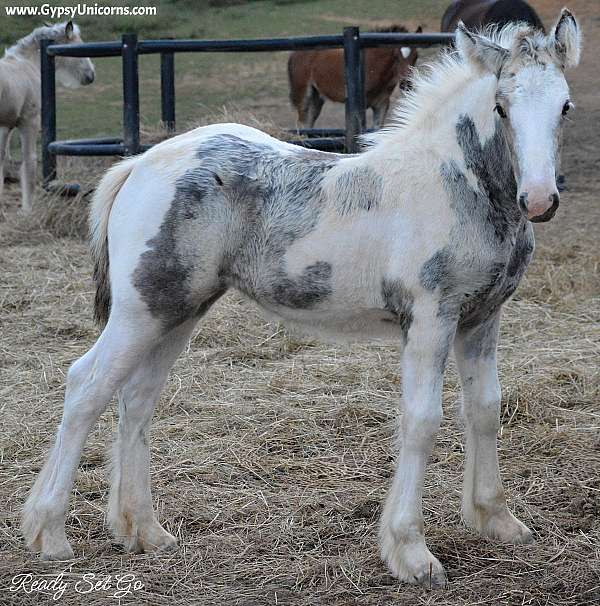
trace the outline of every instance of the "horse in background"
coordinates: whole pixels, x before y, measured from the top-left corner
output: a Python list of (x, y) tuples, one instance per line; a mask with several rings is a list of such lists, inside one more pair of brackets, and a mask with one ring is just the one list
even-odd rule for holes
[(493, 24), (501, 27), (512, 22), (524, 22), (545, 33), (544, 25), (534, 9), (524, 0), (454, 0), (444, 13), (441, 24), (441, 32), (454, 32), (460, 20), (470, 29), (481, 29), (487, 25)]
[[(0, 61), (0, 198), (2, 193), (4, 182), (4, 165), (7, 157), (11, 132), (15, 129), (19, 130), (22, 158), (20, 176), (22, 195), (22, 209), (28, 213), (32, 207), (32, 197), (35, 189), (37, 161), (36, 146), (37, 136), (40, 126), (41, 87), (40, 68), (40, 41), (45, 38), (51, 39), (60, 44), (76, 44), (82, 42), (79, 27), (71, 21), (39, 27), (6, 50), (4, 56)], [(89, 58), (56, 57), (56, 76), (59, 82), (65, 86), (72, 88), (92, 83), (95, 75), (94, 67)]]
[[(296, 51), (291, 53), (288, 63), (288, 73), (290, 89), (290, 99), (298, 114), (298, 122), (302, 127), (312, 128), (319, 116), (326, 99), (344, 104), (346, 97), (343, 48), (311, 51)], [(404, 86), (411, 67), (415, 65), (418, 55), (415, 48), (402, 47), (398, 48), (369, 48), (364, 50), (366, 108), (372, 108), (374, 128), (379, 128), (383, 125), (389, 108), (391, 95), (397, 85)], [(384, 28), (380, 28), (374, 31), (390, 33), (408, 33), (407, 29), (399, 24)], [(418, 27), (415, 33), (422, 33), (422, 28)]]

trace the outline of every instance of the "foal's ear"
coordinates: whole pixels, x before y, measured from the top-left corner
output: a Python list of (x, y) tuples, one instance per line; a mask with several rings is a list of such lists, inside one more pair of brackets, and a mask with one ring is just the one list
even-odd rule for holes
[(463, 58), (476, 64), (483, 69), (496, 75), (499, 74), (505, 61), (510, 55), (509, 51), (485, 38), (468, 30), (462, 21), (457, 26), (455, 43), (456, 47)]
[(65, 35), (67, 39), (71, 38), (73, 34), (74, 26), (72, 20), (69, 20), (65, 26)]
[(561, 15), (555, 26), (549, 36), (549, 45), (552, 47), (560, 65), (564, 68), (576, 67), (579, 63), (581, 50), (581, 36), (580, 29), (574, 16), (568, 9), (563, 8)]

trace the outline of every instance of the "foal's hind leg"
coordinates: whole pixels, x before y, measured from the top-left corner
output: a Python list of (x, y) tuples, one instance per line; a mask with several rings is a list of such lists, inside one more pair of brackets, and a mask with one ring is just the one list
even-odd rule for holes
[(466, 459), (462, 511), (465, 523), (486, 536), (512, 543), (525, 543), (531, 541), (532, 535), (528, 528), (513, 516), (507, 506), (499, 469), (497, 450), (497, 434), (500, 424), (500, 409), (501, 393), (497, 373), (496, 354), (499, 320), (499, 313), (484, 324), (466, 331), (458, 331), (455, 340), (455, 356), (460, 374), (463, 392), (463, 411), (466, 427)]
[(115, 393), (138, 364), (140, 359), (156, 341), (157, 335), (156, 324), (141, 310), (131, 310), (126, 314), (118, 314), (113, 311), (107, 326), (94, 346), (81, 358), (72, 365), (68, 373), (63, 417), (50, 453), (32, 488), (24, 508), (22, 523), (22, 531), (30, 548), (41, 553), (42, 559), (64, 559), (72, 557), (73, 553), (65, 535), (64, 523), (74, 477), (88, 433)]
[(153, 512), (149, 471), (149, 451), (148, 434), (151, 418), (172, 364), (185, 346), (197, 321), (195, 318), (168, 332), (142, 360), (120, 391), (119, 396), (119, 427), (113, 455), (113, 475), (111, 485), (108, 520), (113, 532), (123, 543), (127, 551), (140, 552), (164, 549), (176, 545), (176, 539), (161, 527)]
[(11, 129), (7, 127), (1, 127), (0, 130), (0, 199), (2, 196), (4, 187), (5, 171), (5, 164), (8, 154), (8, 149)]

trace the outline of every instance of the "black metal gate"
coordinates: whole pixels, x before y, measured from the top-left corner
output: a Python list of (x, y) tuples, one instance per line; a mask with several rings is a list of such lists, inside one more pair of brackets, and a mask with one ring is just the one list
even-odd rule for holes
[[(175, 52), (264, 52), (344, 48), (346, 86), (345, 129), (309, 129), (292, 131), (308, 138), (289, 142), (318, 150), (357, 152), (359, 147), (357, 138), (365, 129), (364, 79), (361, 49), (392, 46), (423, 47), (452, 43), (454, 34), (370, 33), (360, 34), (359, 27), (346, 27), (341, 35), (245, 40), (139, 40), (135, 34), (123, 34), (121, 42), (104, 42), (73, 44), (54, 44), (52, 40), (42, 40), (41, 48), (42, 126), (42, 160), (44, 186), (56, 178), (56, 156), (124, 156), (137, 154), (151, 147), (140, 142), (138, 58), (140, 54), (161, 54), (161, 119), (170, 132), (175, 131)], [(85, 57), (122, 57), (123, 89), (123, 137), (68, 140), (56, 140), (56, 107), (55, 60), (56, 56)]]

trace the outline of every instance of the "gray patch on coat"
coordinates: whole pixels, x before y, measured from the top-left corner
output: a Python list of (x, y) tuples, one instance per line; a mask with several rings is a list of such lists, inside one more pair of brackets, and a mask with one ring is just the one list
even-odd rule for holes
[(141, 255), (139, 264), (133, 275), (133, 283), (153, 316), (160, 318), (165, 328), (170, 329), (199, 313), (204, 301), (195, 302), (191, 295), (191, 276), (195, 267), (178, 253), (179, 232), (182, 224), (198, 216), (207, 197), (215, 186), (214, 175), (210, 170), (195, 169), (188, 172), (177, 180), (174, 197), (170, 207), (165, 216), (157, 234), (146, 243), (149, 249)]
[(381, 285), (381, 293), (384, 303), (384, 308), (394, 316), (392, 322), (399, 325), (405, 340), (406, 340), (408, 332), (413, 321), (413, 312), (414, 298), (411, 292), (407, 290), (400, 279), (388, 280), (384, 278)]
[[(439, 289), (440, 302), (439, 315), (450, 316), (458, 311), (459, 327), (468, 328), (487, 321), (514, 292), (529, 262), (533, 248), (532, 228), (519, 209), (516, 197), (516, 184), (507, 143), (499, 125), (493, 136), (482, 145), (472, 119), (463, 115), (456, 125), (457, 139), (463, 152), (466, 167), (476, 178), (477, 186), (473, 187), (458, 164), (451, 160), (441, 164), (440, 171), (443, 185), (456, 216), (456, 224), (451, 228), (450, 243), (425, 263), (420, 274), (422, 285), (429, 290)], [(481, 246), (481, 254), (473, 256), (473, 246)]]
[(503, 242), (512, 228), (518, 224), (522, 216), (517, 201), (517, 187), (508, 146), (500, 122), (491, 137), (482, 145), (479, 135), (473, 121), (469, 116), (463, 115), (456, 124), (457, 141), (463, 153), (466, 168), (475, 175), (477, 182), (477, 189), (473, 189), (465, 176), (453, 161), (442, 166), (442, 179), (447, 192), (462, 221), (469, 222), (483, 220), (484, 225), (490, 227), (498, 241)]
[(487, 280), (477, 289), (471, 293), (466, 293), (460, 308), (459, 327), (464, 329), (476, 326), (486, 321), (493, 315), (498, 312), (501, 306), (510, 295), (504, 296), (503, 290), (503, 286), (505, 270), (505, 264), (501, 263), (494, 263), (491, 267), (488, 272)]
[(534, 248), (533, 229), (530, 223), (523, 218), (522, 227), (517, 230), (517, 234), (512, 242), (507, 260), (499, 260), (489, 268), (489, 282), (473, 293), (467, 295), (461, 307), (459, 326), (464, 329), (475, 327), (487, 321), (500, 311), (501, 307), (515, 292), (531, 260)]
[(458, 333), (463, 341), (462, 346), (463, 354), (466, 359), (489, 358), (493, 356), (497, 349), (498, 335), (500, 320), (500, 310), (498, 309), (495, 313), (491, 314), (487, 320), (476, 325), (470, 328), (460, 327)]
[(452, 271), (453, 261), (453, 254), (444, 248), (436, 253), (422, 265), (419, 275), (420, 281), (423, 287), (427, 290), (432, 291), (439, 287), (446, 289), (451, 289), (453, 285)]
[(306, 309), (313, 307), (318, 303), (326, 299), (332, 292), (331, 282), (332, 268), (330, 263), (320, 261), (305, 268), (298, 278), (291, 278), (285, 274), (281, 275), (273, 286), (273, 299), (278, 303), (286, 307)]
[(358, 211), (369, 211), (377, 207), (382, 197), (383, 187), (383, 177), (370, 168), (362, 166), (351, 169), (343, 173), (337, 178), (336, 183), (335, 194), (339, 201), (339, 211), (341, 215), (348, 215)]
[(453, 319), (457, 317), (460, 301), (463, 293), (460, 290), (457, 277), (457, 261), (453, 252), (449, 247), (445, 247), (432, 255), (423, 265), (419, 273), (419, 279), (423, 288), (432, 292), (437, 290), (439, 299), (437, 316), (440, 318)]
[[(235, 137), (220, 137), (217, 143), (220, 155), (227, 154), (228, 159), (242, 153), (241, 162), (248, 162), (246, 170), (251, 173), (259, 188), (253, 202), (245, 201), (239, 211), (245, 227), (230, 238), (221, 268), (221, 274), (228, 284), (238, 289), (258, 302), (297, 308), (309, 308), (325, 300), (332, 292), (331, 280), (332, 270), (330, 263), (318, 261), (307, 267), (296, 277), (288, 275), (285, 260), (286, 251), (295, 241), (308, 235), (317, 225), (323, 205), (324, 196), (322, 186), (324, 176), (339, 160), (341, 156), (298, 148), (298, 154), (282, 156), (266, 146), (251, 144)], [(201, 156), (208, 152), (205, 144), (199, 152)]]
[[(149, 250), (144, 252), (134, 273), (134, 283), (153, 316), (160, 318), (165, 328), (171, 328), (201, 312), (208, 303), (231, 287), (235, 287), (260, 303), (308, 308), (326, 299), (331, 293), (331, 265), (320, 260), (308, 267), (297, 277), (289, 276), (286, 271), (285, 252), (294, 241), (309, 234), (317, 225), (323, 202), (322, 182), (324, 175), (339, 160), (336, 154), (309, 154), (299, 148), (299, 155), (283, 155), (264, 144), (252, 143), (231, 135), (216, 135), (198, 145), (198, 166), (188, 171), (177, 180), (174, 198), (156, 235), (147, 242)], [(211, 263), (202, 264), (202, 250), (210, 252)]]

